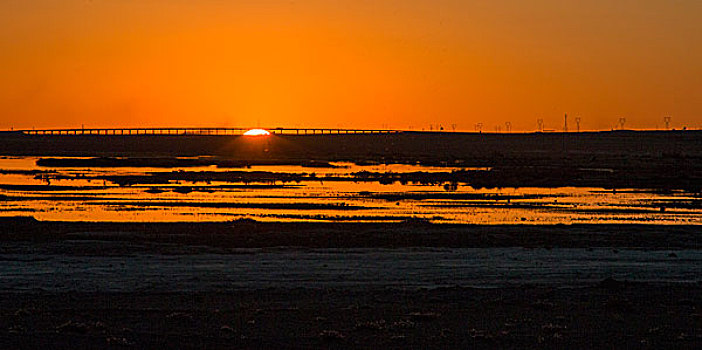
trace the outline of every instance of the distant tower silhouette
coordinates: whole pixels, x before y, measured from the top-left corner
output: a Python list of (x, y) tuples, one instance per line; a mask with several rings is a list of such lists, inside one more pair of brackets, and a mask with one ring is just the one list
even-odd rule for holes
[(620, 129), (623, 130), (624, 128), (624, 126), (626, 122), (626, 118), (622, 117), (619, 118)]
[(580, 131), (580, 123), (581, 119), (579, 116), (575, 118), (576, 127), (578, 134)]
[(564, 116), (564, 132), (568, 132), (568, 127), (567, 116), (567, 112)]
[(544, 127), (544, 123), (543, 119), (539, 118), (538, 120), (537, 118), (537, 130), (539, 131), (543, 131)]
[(670, 123), (672, 118), (670, 117), (672, 116), (666, 116), (665, 115), (664, 120), (666, 126), (666, 130), (670, 130)]

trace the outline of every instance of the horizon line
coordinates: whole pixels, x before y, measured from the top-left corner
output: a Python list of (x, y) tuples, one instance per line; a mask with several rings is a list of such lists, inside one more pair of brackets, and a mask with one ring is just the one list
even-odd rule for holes
[(591, 133), (634, 132), (667, 132), (698, 131), (702, 129), (675, 128), (665, 129), (631, 129), (627, 128), (619, 129), (569, 130), (547, 129), (527, 131), (477, 130), (429, 130), (377, 128), (322, 128), (318, 127), (304, 128), (276, 127), (271, 128), (259, 127), (246, 128), (242, 127), (123, 127), (89, 128), (75, 128), (11, 129), (0, 130), (3, 133), (20, 133), (28, 135), (63, 135), (112, 135), (116, 136), (143, 135), (191, 135), (232, 136), (241, 135), (248, 130), (257, 129), (265, 129), (275, 135), (296, 135), (373, 134), (408, 133), (455, 134), (564, 134)]

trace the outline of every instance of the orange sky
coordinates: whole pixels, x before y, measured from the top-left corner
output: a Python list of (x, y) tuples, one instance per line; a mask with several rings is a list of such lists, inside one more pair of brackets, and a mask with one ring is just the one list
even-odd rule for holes
[(124, 126), (310, 126), (370, 128), (428, 128), (430, 124), (457, 125), (459, 129), (473, 131), (475, 123), (482, 122), (486, 131), (511, 121), (513, 130), (535, 130), (537, 117), (544, 119), (547, 128), (562, 128), (563, 113), (582, 116), (582, 129), (609, 129), (625, 116), (629, 128), (661, 128), (663, 115), (672, 114), (674, 127), (702, 128), (702, 0), (591, 0), (583, 1), (543, 0), (395, 0), (230, 1), (226, 0), (3, 0), (0, 4), (0, 128), (97, 127)]

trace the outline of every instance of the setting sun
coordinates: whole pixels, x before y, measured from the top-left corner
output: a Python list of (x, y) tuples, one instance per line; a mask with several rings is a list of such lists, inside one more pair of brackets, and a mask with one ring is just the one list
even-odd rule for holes
[(264, 129), (250, 129), (243, 134), (246, 136), (269, 136), (270, 134), (270, 132)]
[(701, 348), (702, 270), (702, 61), (702, 0), (259, 0), (0, 0), (0, 261), (0, 324), (0, 349), (135, 347), (146, 350), (179, 347), (216, 348), (333, 347), (454, 349), (505, 347), (536, 348)]

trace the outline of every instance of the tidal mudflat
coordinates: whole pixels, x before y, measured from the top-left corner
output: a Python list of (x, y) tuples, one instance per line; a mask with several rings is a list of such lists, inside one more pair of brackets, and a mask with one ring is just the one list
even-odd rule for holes
[[(25, 150), (7, 148), (0, 165), (0, 340), (9, 347), (96, 348), (148, 348), (168, 346), (194, 348), (535, 348), (698, 348), (702, 347), (700, 229), (702, 221), (698, 138), (654, 133), (637, 142), (636, 135), (575, 135), (566, 153), (538, 149), (561, 145), (565, 137), (526, 134), (508, 142), (501, 136), (411, 134), (368, 138), (364, 148), (343, 136), (322, 150), (307, 147), (322, 140), (273, 138), (266, 149), (237, 138), (194, 138), (182, 146), (200, 154), (168, 154), (167, 139), (120, 137), (118, 145), (131, 149), (106, 152), (95, 138), (35, 138)], [(232, 144), (245, 152), (230, 156), (209, 152)], [(51, 141), (66, 145), (63, 155), (50, 150)], [(500, 146), (489, 156), (485, 148), (488, 144)], [(84, 143), (96, 147), (86, 154)], [(427, 146), (414, 148), (408, 140)]]

